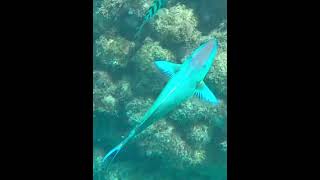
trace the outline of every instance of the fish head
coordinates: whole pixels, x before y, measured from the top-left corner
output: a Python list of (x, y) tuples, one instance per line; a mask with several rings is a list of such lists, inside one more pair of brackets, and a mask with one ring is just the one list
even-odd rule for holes
[(199, 47), (192, 53), (191, 58), (189, 64), (190, 68), (194, 70), (192, 71), (199, 76), (199, 80), (202, 80), (208, 72), (210, 69), (214, 61), (215, 57), (217, 53), (218, 47), (217, 41), (214, 39), (210, 39), (210, 40), (204, 43)]

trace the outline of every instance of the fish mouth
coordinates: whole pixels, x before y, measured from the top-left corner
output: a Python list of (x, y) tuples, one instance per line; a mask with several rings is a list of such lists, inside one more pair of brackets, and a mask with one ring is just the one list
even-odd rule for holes
[(212, 39), (211, 39), (204, 43), (203, 43), (202, 47), (196, 53), (193, 57), (192, 63), (191, 63), (193, 67), (200, 68), (205, 65), (212, 55), (213, 52), (216, 47), (216, 40)]

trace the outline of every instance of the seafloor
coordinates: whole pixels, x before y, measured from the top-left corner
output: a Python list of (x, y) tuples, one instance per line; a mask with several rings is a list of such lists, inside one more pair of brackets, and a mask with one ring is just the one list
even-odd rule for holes
[[(149, 0), (94, 0), (93, 19), (94, 38), (93, 105), (94, 141), (93, 148), (94, 152), (93, 175), (95, 180), (193, 180), (226, 180), (227, 122), (227, 23), (226, 0), (170, 0), (144, 28), (139, 39), (134, 39), (135, 30), (142, 22), (145, 12), (153, 2)], [(110, 168), (106, 171), (101, 168), (100, 160), (107, 152), (121, 141), (123, 137), (127, 135), (131, 128), (137, 124), (142, 116), (151, 105), (167, 81), (154, 67), (153, 62), (157, 59), (166, 59), (180, 64), (183, 59), (203, 42), (211, 38), (216, 38), (219, 44), (219, 50), (212, 68), (205, 78), (206, 83), (222, 103), (214, 107), (192, 98), (161, 120), (151, 126), (138, 136), (118, 154)]]

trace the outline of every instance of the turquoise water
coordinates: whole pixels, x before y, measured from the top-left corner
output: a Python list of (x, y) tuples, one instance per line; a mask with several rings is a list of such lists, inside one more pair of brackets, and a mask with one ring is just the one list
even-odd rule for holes
[[(153, 4), (153, 0), (93, 0), (94, 41), (93, 47), (94, 51), (93, 61), (94, 65), (93, 100), (93, 134), (93, 176), (95, 180), (151, 180), (155, 179), (168, 180), (225, 180), (227, 172), (227, 148), (226, 143), (227, 135), (227, 29), (226, 0), (170, 0), (146, 23), (137, 39), (133, 38), (142, 22), (146, 12)], [(176, 63), (182, 63), (187, 56), (202, 43), (211, 38), (217, 39), (219, 46), (218, 53), (211, 69), (204, 80), (207, 85), (221, 102), (218, 106), (213, 106), (195, 98), (191, 98), (173, 110), (167, 115), (146, 129), (127, 144), (118, 154), (107, 170), (103, 168), (101, 161), (105, 154), (121, 142), (140, 121), (145, 112), (150, 108), (166, 83), (169, 80), (156, 69), (153, 62), (157, 59), (164, 59)]]

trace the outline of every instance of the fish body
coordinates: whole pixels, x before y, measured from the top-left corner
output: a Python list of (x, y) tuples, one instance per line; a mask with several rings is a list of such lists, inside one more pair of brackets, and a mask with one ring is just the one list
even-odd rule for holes
[(199, 47), (185, 60), (183, 64), (177, 64), (161, 60), (155, 62), (156, 67), (164, 74), (170, 78), (158, 97), (150, 108), (142, 118), (139, 125), (132, 129), (127, 137), (117, 146), (110, 151), (108, 153), (103, 159), (104, 162), (112, 157), (112, 160), (127, 142), (134, 137), (158, 120), (162, 118), (188, 99), (193, 96), (197, 97), (202, 100), (210, 103), (214, 105), (218, 104), (218, 100), (205, 84), (203, 80), (213, 64), (218, 49), (216, 40), (210, 40)]
[(154, 0), (154, 1), (150, 7), (146, 12), (144, 17), (143, 20), (142, 24), (137, 28), (137, 33), (136, 31), (135, 38), (137, 38), (139, 36), (144, 26), (148, 21), (149, 23), (149, 20), (153, 18), (159, 10), (160, 9), (164, 7), (165, 5), (167, 0)]

